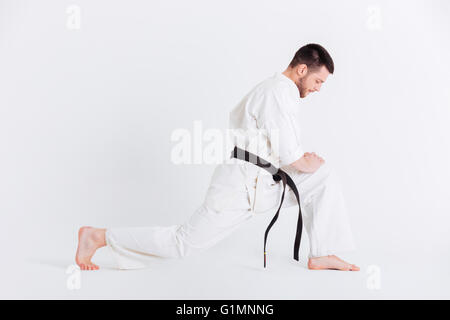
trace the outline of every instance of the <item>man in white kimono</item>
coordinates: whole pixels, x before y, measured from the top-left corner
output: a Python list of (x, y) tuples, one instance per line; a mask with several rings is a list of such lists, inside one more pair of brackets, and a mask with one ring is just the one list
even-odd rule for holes
[[(334, 63), (328, 52), (321, 45), (309, 44), (299, 49), (285, 71), (274, 75), (253, 88), (230, 113), (230, 127), (235, 133), (233, 144), (250, 151), (252, 143), (245, 132), (264, 132), (268, 134), (259, 135), (257, 155), (283, 169), (293, 180), (300, 194), (304, 225), (310, 240), (307, 268), (314, 270), (332, 269), (337, 270), (358, 271), (359, 267), (341, 260), (335, 254), (352, 250), (354, 246), (346, 209), (339, 183), (329, 166), (322, 158), (314, 153), (305, 153), (301, 145), (299, 127), (293, 115), (301, 99), (318, 90), (334, 70)], [(280, 201), (282, 185), (274, 181), (271, 174), (252, 163), (237, 159), (232, 159), (227, 162), (217, 165), (203, 203), (185, 223), (176, 225), (129, 228), (103, 228), (80, 227), (76, 262), (82, 270), (98, 270), (98, 266), (90, 261), (98, 248), (108, 246), (120, 269), (144, 268), (157, 258), (180, 258), (209, 248), (232, 233), (237, 228), (259, 213), (275, 213)], [(292, 191), (287, 189), (282, 208), (297, 206), (297, 201)], [(238, 136), (244, 132), (244, 140)], [(261, 141), (266, 148), (260, 148)]]

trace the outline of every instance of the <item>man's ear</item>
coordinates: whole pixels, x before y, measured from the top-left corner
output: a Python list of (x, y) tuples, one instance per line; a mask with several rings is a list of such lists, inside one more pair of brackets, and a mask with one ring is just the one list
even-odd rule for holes
[(306, 64), (299, 64), (297, 67), (297, 74), (300, 78), (304, 78), (302, 77), (306, 76), (307, 72), (308, 72), (308, 68)]

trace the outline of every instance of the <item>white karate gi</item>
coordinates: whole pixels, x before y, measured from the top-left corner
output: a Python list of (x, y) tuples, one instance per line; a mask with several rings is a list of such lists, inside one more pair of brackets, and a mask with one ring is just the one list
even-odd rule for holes
[[(304, 225), (310, 241), (309, 257), (324, 256), (354, 249), (353, 241), (344, 201), (339, 183), (327, 162), (314, 173), (302, 173), (288, 165), (300, 158), (304, 153), (300, 141), (300, 131), (293, 115), (300, 99), (298, 90), (294, 82), (280, 72), (260, 83), (230, 112), (230, 128), (240, 132), (231, 134), (234, 143), (239, 147), (251, 151), (255, 149), (260, 157), (280, 167), (290, 175), (296, 184), (300, 195)], [(144, 267), (161, 258), (179, 258), (209, 248), (232, 233), (237, 228), (257, 214), (274, 214), (279, 204), (283, 185), (275, 182), (267, 171), (251, 163), (237, 159), (231, 159), (216, 167), (203, 203), (185, 223), (176, 225), (132, 228), (111, 228), (106, 230), (106, 241), (120, 269), (128, 269)], [(282, 209), (298, 205), (291, 189), (286, 186), (286, 194)], [(256, 139), (250, 139), (248, 132), (267, 132), (272, 130), (277, 133), (278, 140), (273, 136), (262, 134)]]

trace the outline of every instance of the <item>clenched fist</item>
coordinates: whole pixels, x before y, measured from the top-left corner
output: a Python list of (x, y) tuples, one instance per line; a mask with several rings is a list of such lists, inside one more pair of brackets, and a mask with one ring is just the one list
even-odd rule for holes
[(313, 152), (311, 153), (306, 152), (300, 159), (299, 159), (293, 163), (291, 165), (295, 167), (298, 170), (302, 172), (309, 173), (315, 172), (325, 161), (325, 160)]

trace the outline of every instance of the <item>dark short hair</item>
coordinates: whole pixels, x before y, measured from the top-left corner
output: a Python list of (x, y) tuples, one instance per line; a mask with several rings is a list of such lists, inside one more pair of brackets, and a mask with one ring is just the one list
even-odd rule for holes
[(325, 48), (318, 44), (307, 44), (299, 49), (296, 53), (289, 65), (289, 67), (294, 67), (300, 64), (306, 64), (308, 68), (315, 69), (325, 66), (329, 73), (333, 74), (334, 70), (334, 63), (330, 55)]

